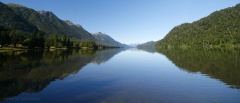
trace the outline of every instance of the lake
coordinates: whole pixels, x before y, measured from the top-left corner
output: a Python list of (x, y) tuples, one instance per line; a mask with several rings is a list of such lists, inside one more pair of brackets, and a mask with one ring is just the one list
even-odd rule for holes
[(0, 101), (6, 103), (17, 103), (21, 102), (34, 103), (89, 103), (216, 103), (240, 103), (240, 52), (237, 50), (163, 50), (159, 52), (148, 52), (133, 48), (131, 49), (111, 49), (94, 51), (90, 50), (78, 50), (38, 51), (24, 51), (0, 53)]

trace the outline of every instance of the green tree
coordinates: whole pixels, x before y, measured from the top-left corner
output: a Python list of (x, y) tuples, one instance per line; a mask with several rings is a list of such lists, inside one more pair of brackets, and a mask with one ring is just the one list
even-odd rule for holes
[(27, 37), (23, 42), (22, 44), (25, 46), (27, 46), (27, 47), (32, 49), (35, 48), (44, 48), (45, 44), (45, 40), (43, 34), (44, 36), (43, 32), (39, 31), (36, 35), (36, 33), (32, 33), (31, 35), (27, 36)]
[(61, 40), (62, 47), (67, 46), (67, 40), (65, 35), (64, 35)]
[(54, 47), (56, 48), (60, 45), (57, 44), (59, 44), (58, 35), (55, 33), (53, 36), (54, 43)]
[(45, 44), (45, 41), (43, 32), (39, 31), (37, 35), (36, 41), (35, 45), (36, 43), (36, 47), (40, 48), (44, 48)]
[(1, 46), (0, 47), (4, 46), (9, 44), (11, 39), (10, 40), (9, 34), (9, 30), (4, 28), (0, 26), (0, 44)]
[(54, 46), (54, 40), (52, 36), (50, 36), (46, 38), (45, 42), (45, 46), (48, 48), (51, 48), (49, 47)]
[(71, 47), (71, 42), (69, 38), (67, 38), (66, 43), (66, 45), (68, 48)]
[(14, 31), (11, 31), (9, 35), (11, 39), (11, 43), (12, 43), (14, 47), (17, 47), (17, 44), (22, 43), (24, 41), (25, 37), (18, 31), (12, 30)]
[(29, 48), (33, 49), (35, 47), (35, 43), (34, 45), (35, 41), (33, 37), (29, 37), (27, 38), (23, 41), (23, 45), (28, 47)]

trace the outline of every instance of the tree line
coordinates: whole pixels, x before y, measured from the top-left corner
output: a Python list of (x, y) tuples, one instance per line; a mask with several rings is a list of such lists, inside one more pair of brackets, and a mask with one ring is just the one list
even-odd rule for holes
[(30, 34), (21, 32), (22, 31), (11, 29), (5, 28), (2, 26), (0, 26), (0, 45), (1, 45), (0, 47), (7, 47), (11, 46), (15, 48), (19, 46), (18, 45), (24, 46), (30, 48), (44, 48), (44, 43), (45, 41), (43, 33), (44, 35), (44, 33), (40, 31), (38, 32), (34, 32)]
[(39, 48), (47, 48), (49, 49), (50, 47), (55, 48), (69, 48), (75, 46), (73, 47), (79, 48), (83, 47), (96, 49), (97, 47), (97, 43), (96, 45), (95, 41), (71, 41), (70, 38), (66, 37), (66, 35), (63, 35), (63, 37), (60, 37), (56, 34), (51, 35), (46, 37), (44, 32), (40, 31), (31, 33), (24, 33), (18, 30), (11, 29), (0, 26), (0, 47), (14, 47), (12, 48), (21, 47), (25, 47), (30, 49)]
[(39, 48), (45, 48), (56, 47), (54, 48), (68, 47), (73, 46), (70, 44), (72, 44), (69, 38), (68, 38), (64, 35), (61, 39), (55, 34), (52, 36), (48, 36), (46, 39), (44, 36), (44, 32), (40, 31), (31, 33), (24, 33), (18, 30), (14, 30), (5, 28), (2, 26), (0, 26), (0, 43), (1, 47), (15, 47), (13, 48), (20, 47), (26, 47), (30, 49)]

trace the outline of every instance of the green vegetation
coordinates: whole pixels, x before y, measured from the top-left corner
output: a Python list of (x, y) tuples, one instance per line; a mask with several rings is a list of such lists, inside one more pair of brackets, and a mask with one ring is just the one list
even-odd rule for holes
[(61, 37), (65, 35), (65, 36), (70, 38), (73, 40), (94, 40), (90, 33), (87, 32), (87, 31), (80, 27), (73, 25), (69, 25), (64, 21), (58, 18), (56, 15), (49, 11), (36, 11), (30, 8), (25, 7), (20, 5), (14, 4), (9, 4), (7, 5), (15, 14), (16, 15), (20, 17), (27, 22), (31, 23), (32, 24), (40, 30), (45, 32), (47, 36), (50, 36), (54, 34), (58, 34), (58, 36), (62, 36)]
[(240, 4), (239, 4), (234, 7), (229, 8), (218, 11), (215, 12), (210, 15), (195, 22), (191, 23), (185, 23), (175, 27), (161, 40), (157, 42), (156, 47), (157, 49), (162, 48), (180, 48), (196, 47), (217, 48), (223, 48), (221, 47), (228, 48), (239, 48), (240, 46), (240, 28), (239, 30), (240, 24)]
[[(75, 47), (73, 48), (91, 49), (110, 48), (119, 48), (119, 46), (115, 46), (104, 44), (97, 44), (94, 40), (90, 41), (71, 41), (70, 38), (66, 37), (66, 35), (64, 35), (61, 37), (59, 37), (56, 33), (47, 37), (45, 37), (44, 32), (40, 31), (31, 33), (31, 34), (24, 33), (20, 31), (17, 30), (4, 28), (3, 26), (0, 26), (0, 47), (3, 48), (2, 50), (6, 48), (13, 47), (11, 48), (34, 49), (40, 49), (47, 48), (47, 49), (54, 48), (70, 48)], [(10, 50), (9, 48), (8, 50)]]
[[(36, 33), (34, 32), (31, 34), (24, 34), (21, 32), (17, 30), (4, 28), (3, 26), (0, 26), (0, 42), (1, 48), (4, 47), (11, 47), (15, 48), (18, 47), (31, 49), (38, 48), (45, 48), (45, 45), (47, 48), (51, 48), (49, 47), (52, 46), (56, 48), (62, 48), (64, 47), (69, 48), (73, 45), (70, 44), (72, 44), (69, 38), (68, 38), (64, 35), (60, 41), (59, 37), (55, 34), (46, 38), (44, 38), (44, 32), (40, 31)], [(18, 46), (19, 45), (21, 46)]]
[(217, 79), (222, 81), (231, 87), (240, 89), (240, 74), (239, 76), (240, 71), (239, 66), (240, 68), (240, 50), (232, 49), (224, 49), (220, 48), (210, 49), (206, 48), (202, 49), (196, 49), (190, 48), (192, 49), (161, 49), (159, 52), (163, 54), (177, 66), (182, 69), (192, 73), (200, 72), (209, 76)]
[(57, 34), (54, 34), (54, 35), (47, 37), (46, 40), (45, 44), (47, 48), (53, 47), (56, 48), (69, 48), (73, 46), (72, 43), (69, 38), (68, 39), (65, 35), (60, 39)]
[(78, 24), (74, 24), (70, 21), (66, 20), (66, 21), (59, 19), (56, 15), (49, 11), (36, 11), (30, 8), (21, 5), (15, 4), (10, 4), (6, 5), (0, 2), (0, 33), (1, 31), (0, 38), (0, 47), (5, 46), (5, 47), (10, 45), (13, 47), (22, 47), (22, 46), (30, 48), (42, 48), (45, 46), (48, 48), (52, 47), (57, 48), (69, 48), (73, 46), (73, 45), (79, 48), (81, 47), (79, 46), (96, 49), (98, 44), (100, 48), (125, 46), (106, 35), (101, 35), (95, 36), (90, 33)]
[(24, 19), (20, 16), (16, 14), (13, 10), (6, 5), (0, 2), (0, 25), (6, 27), (4, 28), (9, 28), (20, 31), (24, 33), (30, 33), (34, 31), (36, 31), (37, 33), (38, 30), (39, 29)]

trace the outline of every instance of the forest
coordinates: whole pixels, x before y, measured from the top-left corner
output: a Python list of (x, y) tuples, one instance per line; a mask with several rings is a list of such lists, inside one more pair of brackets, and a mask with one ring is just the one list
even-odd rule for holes
[(123, 45), (115, 40), (108, 36), (102, 40), (103, 36), (99, 34), (99, 37), (94, 36), (86, 30), (79, 24), (75, 24), (68, 20), (62, 20), (58, 18), (55, 14), (50, 11), (37, 11), (33, 9), (17, 4), (5, 4), (0, 1), (0, 42), (1, 48), (24, 48), (32, 49), (37, 48), (75, 48), (95, 49), (102, 48), (118, 48)]
[(97, 47), (97, 43), (96, 45), (95, 41), (72, 41), (64, 35), (61, 37), (60, 37), (56, 34), (51, 35), (46, 37), (42, 31), (34, 32), (30, 34), (25, 33), (17, 30), (6, 28), (5, 28), (2, 26), (0, 26), (0, 46), (1, 48), (5, 47), (20, 48), (34, 49), (39, 48), (37, 49), (44, 48), (48, 48), (46, 49), (53, 48), (74, 48), (72, 47), (78, 48), (82, 48), (97, 49), (98, 46), (104, 47), (104, 45), (100, 45), (100, 43)]
[(239, 26), (240, 28), (240, 4), (239, 4), (234, 7), (230, 7), (219, 11), (214, 12), (208, 16), (201, 19), (192, 23), (184, 23), (180, 25), (173, 28), (163, 39), (158, 41), (156, 45), (156, 49), (163, 48), (186, 48), (191, 47), (218, 48), (239, 48), (240, 46), (240, 34), (239, 36), (240, 31)]

